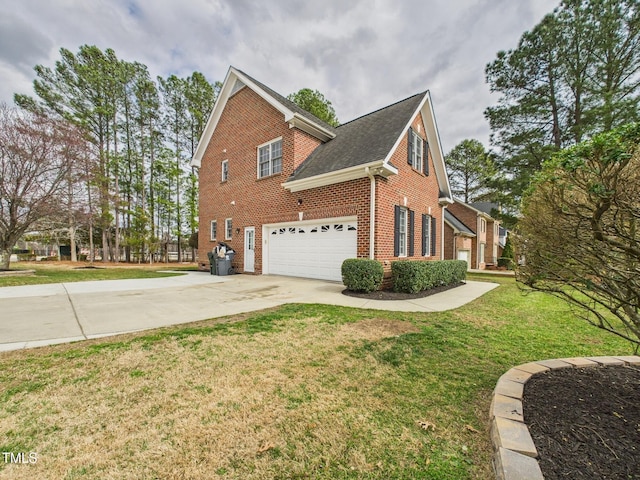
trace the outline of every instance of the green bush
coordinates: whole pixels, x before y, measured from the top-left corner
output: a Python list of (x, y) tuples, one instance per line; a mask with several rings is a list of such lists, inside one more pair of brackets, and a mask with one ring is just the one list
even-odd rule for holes
[(497, 262), (498, 267), (504, 267), (508, 269), (509, 270), (513, 270), (514, 262), (512, 258), (503, 257), (499, 257), (498, 260), (498, 264)]
[(341, 270), (343, 282), (347, 289), (356, 292), (372, 292), (380, 289), (383, 279), (383, 266), (379, 261), (370, 259), (358, 258), (346, 259), (342, 264)]
[(511, 235), (509, 235), (506, 240), (502, 255), (498, 260), (498, 267), (505, 267), (510, 270), (514, 269), (515, 257), (511, 239)]
[(460, 260), (428, 261), (414, 261), (405, 260), (392, 262), (392, 278), (394, 292), (414, 293), (442, 286), (456, 284), (462, 281), (466, 278), (467, 262)]

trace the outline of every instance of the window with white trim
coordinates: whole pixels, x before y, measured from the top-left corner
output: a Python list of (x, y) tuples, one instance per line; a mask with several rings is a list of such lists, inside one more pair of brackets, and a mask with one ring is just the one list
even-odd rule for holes
[(226, 220), (225, 218), (225, 239), (227, 240), (231, 240), (232, 236), (232, 220), (231, 218), (227, 218)]
[(262, 178), (282, 172), (282, 139), (280, 138), (258, 147), (258, 178)]
[(217, 239), (217, 222), (216, 220), (212, 220), (211, 222), (210, 233), (210, 239), (213, 241)]
[(421, 172), (423, 167), (423, 140), (420, 136), (416, 131), (411, 130), (412, 135), (411, 136), (412, 147), (411, 152), (411, 163), (412, 167)]
[(399, 219), (398, 242), (398, 249), (400, 257), (407, 257), (407, 237), (408, 227), (407, 229), (408, 221), (408, 216), (406, 208), (400, 208), (399, 213)]
[(228, 179), (228, 172), (229, 174), (228, 165), (228, 160), (224, 160), (221, 164), (221, 181), (225, 183)]
[(432, 256), (431, 247), (432, 240), (431, 239), (432, 232), (431, 231), (432, 219), (432, 215), (424, 215), (423, 224), (423, 256)]

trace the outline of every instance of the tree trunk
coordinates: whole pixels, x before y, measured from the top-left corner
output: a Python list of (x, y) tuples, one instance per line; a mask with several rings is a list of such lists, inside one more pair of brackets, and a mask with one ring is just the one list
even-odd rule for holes
[(11, 249), (9, 248), (3, 248), (1, 249), (0, 250), (0, 269), (3, 270), (8, 270), (10, 265), (11, 253)]
[(76, 229), (74, 225), (70, 225), (69, 230), (70, 243), (71, 255), (71, 260), (72, 262), (76, 262), (78, 261), (77, 257), (76, 248)]

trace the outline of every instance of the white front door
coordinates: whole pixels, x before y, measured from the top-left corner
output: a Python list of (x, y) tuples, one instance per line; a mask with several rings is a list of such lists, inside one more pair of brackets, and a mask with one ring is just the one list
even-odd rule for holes
[(255, 227), (245, 227), (244, 234), (244, 272), (254, 272), (255, 270), (254, 266), (255, 262)]

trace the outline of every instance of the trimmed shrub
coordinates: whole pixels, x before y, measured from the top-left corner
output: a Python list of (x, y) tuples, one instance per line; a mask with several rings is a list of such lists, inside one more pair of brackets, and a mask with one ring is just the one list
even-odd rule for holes
[(341, 270), (343, 282), (347, 289), (356, 292), (363, 292), (367, 293), (378, 290), (382, 284), (384, 272), (382, 264), (376, 260), (360, 258), (347, 259), (342, 263)]
[(462, 260), (426, 261), (414, 261), (405, 260), (392, 262), (392, 278), (394, 292), (414, 293), (442, 286), (450, 285), (459, 283), (466, 278), (467, 262)]
[(514, 266), (514, 262), (512, 258), (503, 257), (499, 257), (501, 258), (498, 258), (497, 266), (501, 268), (503, 267), (509, 270), (513, 270)]

